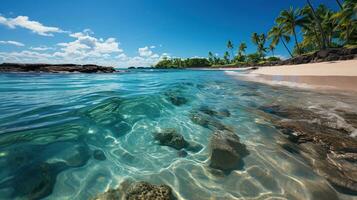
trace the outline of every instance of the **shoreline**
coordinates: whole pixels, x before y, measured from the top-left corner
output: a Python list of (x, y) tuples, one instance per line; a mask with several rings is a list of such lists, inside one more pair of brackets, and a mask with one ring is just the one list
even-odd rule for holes
[(227, 70), (227, 74), (231, 75), (240, 79), (272, 85), (279, 85), (291, 87), (295, 87), (305, 89), (313, 89), (333, 91), (344, 91), (357, 92), (357, 60), (350, 60), (346, 61), (338, 61), (317, 63), (313, 63), (297, 65), (291, 65), (267, 67), (263, 67), (245, 74), (243, 74)]

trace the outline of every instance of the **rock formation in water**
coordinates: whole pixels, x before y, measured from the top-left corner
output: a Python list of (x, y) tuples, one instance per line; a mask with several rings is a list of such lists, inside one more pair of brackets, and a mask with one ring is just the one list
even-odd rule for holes
[(286, 107), (274, 105), (261, 107), (263, 111), (268, 112), (280, 118), (276, 120), (272, 120), (275, 125), (282, 133), (286, 135), (289, 141), (297, 145), (296, 149), (288, 144), (283, 145), (283, 148), (293, 153), (300, 155), (308, 161), (316, 173), (324, 177), (338, 190), (343, 193), (357, 194), (357, 139), (350, 135), (354, 128), (352, 127), (357, 127), (357, 114), (344, 111), (338, 111), (340, 115), (344, 117), (346, 121), (352, 126), (342, 126), (336, 119), (305, 109), (294, 107)]
[(176, 129), (170, 128), (166, 129), (164, 129), (159, 132), (154, 133), (154, 139), (158, 141), (161, 144), (159, 145), (167, 146), (171, 147), (177, 150), (180, 150), (184, 148), (188, 150), (189, 151), (197, 152), (201, 150), (202, 148), (203, 147), (199, 144), (193, 142), (189, 142), (185, 140), (183, 136), (176, 131)]
[(62, 73), (66, 72), (75, 73), (112, 73), (117, 71), (112, 67), (107, 67), (95, 65), (87, 65), (65, 64), (30, 64), (10, 63), (2, 63), (4, 64), (0, 64), (0, 72), (36, 72), (57, 73)]
[(118, 200), (122, 199), (129, 200), (176, 200), (175, 196), (173, 194), (172, 190), (169, 186), (165, 185), (154, 185), (147, 182), (139, 182), (129, 183), (128, 181), (124, 181), (119, 188), (115, 189), (111, 189), (106, 192), (95, 197), (94, 200)]
[(206, 114), (210, 116), (219, 117), (230, 117), (231, 113), (230, 114), (229, 110), (225, 109), (214, 110), (210, 108), (207, 106), (203, 106), (199, 108), (199, 111)]
[(181, 134), (180, 134), (174, 129), (165, 129), (161, 131), (154, 133), (154, 136), (155, 140), (159, 141), (160, 145), (168, 146), (174, 148), (178, 150), (182, 149), (188, 146), (189, 145), (188, 143)]
[(242, 158), (249, 154), (245, 145), (241, 143), (239, 137), (235, 133), (227, 131), (217, 131), (211, 136), (209, 145), (210, 151), (210, 167), (217, 169), (228, 171), (227, 170), (239, 169), (243, 166), (243, 162)]

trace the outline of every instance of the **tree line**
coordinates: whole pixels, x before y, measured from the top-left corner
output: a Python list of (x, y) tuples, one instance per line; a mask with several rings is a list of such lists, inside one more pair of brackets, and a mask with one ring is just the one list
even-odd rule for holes
[[(155, 67), (172, 67), (179, 68), (190, 67), (217, 66), (232, 65), (237, 66), (249, 63), (261, 63), (281, 60), (276, 56), (274, 51), (278, 45), (282, 45), (290, 57), (294, 57), (329, 48), (344, 47), (353, 47), (357, 45), (357, 0), (335, 0), (338, 7), (337, 12), (331, 9), (322, 4), (315, 8), (310, 0), (306, 0), (306, 5), (302, 8), (292, 8), (281, 11), (275, 20), (274, 26), (266, 33), (252, 33), (251, 37), (251, 41), (257, 49), (254, 53), (246, 54), (247, 45), (244, 41), (235, 46), (230, 39), (226, 45), (227, 49), (224, 53), (222, 58), (209, 51), (208, 58), (191, 58), (185, 59), (177, 58), (169, 59), (167, 58), (160, 61)], [(289, 49), (288, 44), (292, 41), (294, 44), (293, 48)], [(272, 54), (267, 57), (268, 53)]]

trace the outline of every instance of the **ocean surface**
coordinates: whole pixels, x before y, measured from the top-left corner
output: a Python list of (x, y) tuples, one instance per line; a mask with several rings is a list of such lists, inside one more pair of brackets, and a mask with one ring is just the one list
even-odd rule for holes
[[(308, 108), (312, 107), (323, 112), (330, 112), (338, 107), (357, 112), (357, 99), (355, 95), (343, 94), (336, 95), (280, 86), (272, 86), (239, 80), (223, 71), (202, 71), (178, 70), (164, 71), (137, 70), (131, 72), (111, 74), (0, 74), (0, 199), (89, 199), (111, 188), (116, 188), (125, 180), (130, 179), (158, 184), (167, 184), (172, 188), (176, 197), (189, 200), (218, 199), (353, 199), (353, 196), (339, 193), (322, 177), (316, 174), (308, 164), (299, 156), (282, 148), (280, 144), (282, 134), (267, 121), (265, 115), (258, 108), (262, 106), (274, 104), (297, 105)], [(218, 173), (209, 168), (209, 140), (213, 131), (192, 122), (189, 115), (202, 107), (218, 110), (225, 109), (231, 113), (230, 117), (218, 118), (219, 122), (232, 128), (246, 146), (250, 154), (244, 158), (244, 166), (227, 174)], [(187, 151), (187, 155), (183, 156), (174, 148), (159, 145), (154, 139), (153, 133), (167, 128), (176, 129), (186, 140), (200, 144), (203, 148), (198, 151)], [(179, 97), (180, 103), (172, 102), (171, 96)]]

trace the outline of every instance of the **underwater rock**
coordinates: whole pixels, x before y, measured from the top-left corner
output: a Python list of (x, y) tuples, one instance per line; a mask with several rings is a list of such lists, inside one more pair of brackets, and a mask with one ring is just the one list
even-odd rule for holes
[(201, 151), (202, 148), (203, 150), (203, 146), (201, 144), (193, 142), (188, 142), (188, 145), (185, 149), (192, 152), (197, 152)]
[(234, 131), (232, 127), (227, 126), (223, 124), (218, 120), (214, 118), (208, 116), (204, 114), (197, 112), (193, 112), (190, 114), (190, 118), (192, 122), (203, 127), (213, 130), (221, 130)]
[(204, 113), (210, 116), (219, 117), (230, 117), (231, 114), (230, 114), (229, 110), (225, 109), (221, 109), (217, 111), (212, 109), (207, 106), (203, 106), (199, 108), (199, 111)]
[(94, 149), (93, 154), (94, 159), (101, 161), (107, 160), (106, 159), (106, 157), (103, 151), (99, 150), (95, 150)]
[(149, 183), (145, 182), (137, 182), (139, 183), (132, 184), (132, 185), (128, 190), (125, 195), (125, 199), (128, 200), (174, 200), (175, 198), (172, 193), (172, 191), (170, 187), (166, 185), (153, 185)]
[(173, 104), (177, 106), (180, 106), (185, 104), (189, 101), (184, 97), (176, 96), (170, 96), (169, 99), (169, 101)]
[(232, 170), (238, 168), (242, 168), (244, 164), (242, 158), (248, 155), (249, 153), (247, 150), (245, 145), (241, 143), (239, 137), (235, 133), (227, 131), (217, 131), (211, 136), (210, 143), (210, 167), (217, 169), (224, 170)]
[[(339, 125), (338, 119), (329, 117), (313, 111), (302, 108), (293, 107), (291, 106), (285, 107), (278, 105), (260, 107), (264, 111), (275, 115), (284, 119), (272, 121), (275, 127), (288, 137), (289, 141), (298, 145), (294, 152), (299, 152), (309, 163), (315, 171), (315, 172), (324, 177), (338, 190), (343, 193), (352, 194), (357, 194), (357, 168), (354, 166), (357, 161), (357, 139), (349, 136), (351, 128)], [(354, 124), (356, 114), (338, 111), (338, 115), (343, 117), (345, 121), (350, 124)]]
[(185, 104), (188, 103), (188, 99), (182, 96), (181, 96), (179, 91), (168, 91), (170, 92), (166, 92), (165, 95), (166, 95), (168, 100), (174, 105), (176, 106), (180, 106)]
[(57, 175), (62, 171), (69, 167), (63, 162), (57, 162), (55, 163), (40, 163), (34, 166), (29, 166), (19, 171), (19, 174), (9, 179), (3, 181), (0, 185), (0, 189), (9, 187), (13, 188), (13, 193), (11, 199), (16, 199), (20, 197), (22, 199), (41, 199), (51, 194), (53, 190), (56, 180)]
[(158, 132), (154, 133), (154, 136), (155, 140), (159, 141), (160, 145), (168, 146), (174, 148), (178, 150), (182, 149), (188, 146), (188, 142), (185, 140), (183, 136), (178, 133), (175, 129), (171, 129), (164, 129), (160, 132)]
[(182, 135), (178, 133), (176, 129), (170, 128), (166, 129), (163, 129), (162, 131), (154, 133), (154, 139), (158, 141), (161, 144), (159, 145), (167, 146), (171, 147), (177, 150), (180, 150), (184, 148), (189, 151), (195, 152), (199, 152), (203, 147), (203, 146), (199, 144), (194, 142), (190, 142), (186, 141)]
[(165, 185), (154, 185), (147, 182), (134, 182), (132, 183), (128, 181), (124, 181), (120, 186), (119, 188), (115, 189), (110, 189), (106, 192), (95, 197), (93, 200), (118, 200), (122, 199), (129, 200), (176, 200), (176, 197), (173, 195), (172, 190), (169, 186)]

